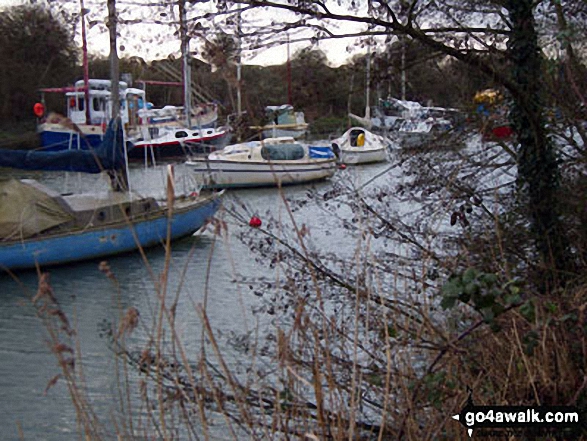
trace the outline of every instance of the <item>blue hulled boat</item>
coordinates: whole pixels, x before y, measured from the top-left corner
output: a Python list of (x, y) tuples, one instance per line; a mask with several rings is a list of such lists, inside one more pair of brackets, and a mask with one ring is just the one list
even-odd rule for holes
[[(43, 96), (47, 93), (59, 93), (65, 95), (67, 108), (65, 113), (66, 118), (57, 113), (44, 114), (44, 105), (42, 105), (38, 129), (42, 148), (47, 151), (74, 150), (85, 150), (98, 147), (104, 138), (107, 124), (113, 114), (112, 103), (112, 85), (110, 80), (102, 79), (89, 79), (87, 83), (83, 80), (77, 81), (73, 87), (55, 88), (47, 88), (39, 90)], [(145, 90), (128, 87), (127, 82), (119, 81), (119, 100), (120, 106), (119, 113), (129, 138), (138, 136), (140, 129), (139, 125), (140, 119), (139, 113), (146, 108)]]
[[(60, 264), (107, 256), (165, 243), (168, 236), (173, 239), (189, 235), (201, 228), (215, 213), (220, 205), (220, 194), (175, 197), (170, 195), (167, 201), (159, 201), (151, 197), (142, 197), (128, 191), (110, 191), (106, 192), (62, 195), (33, 180), (0, 180), (0, 269), (17, 269)], [(35, 151), (0, 151), (0, 166), (24, 169), (77, 171), (91, 173), (107, 172), (112, 176), (118, 175), (125, 163), (121, 122), (112, 120), (100, 147), (84, 151), (41, 152)]]

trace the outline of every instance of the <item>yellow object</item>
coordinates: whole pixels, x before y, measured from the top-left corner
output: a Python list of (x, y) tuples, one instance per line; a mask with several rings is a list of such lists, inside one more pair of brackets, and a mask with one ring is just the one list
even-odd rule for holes
[(365, 137), (364, 133), (360, 133), (357, 138), (357, 146), (359, 147), (363, 147), (365, 142)]
[(487, 89), (476, 93), (474, 97), (474, 103), (483, 103), (491, 105), (495, 104), (501, 101), (503, 97), (499, 91), (492, 89)]

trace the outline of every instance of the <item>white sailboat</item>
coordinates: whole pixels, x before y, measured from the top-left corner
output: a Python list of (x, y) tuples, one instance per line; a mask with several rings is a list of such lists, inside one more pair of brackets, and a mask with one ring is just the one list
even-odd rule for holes
[(390, 141), (384, 137), (373, 133), (362, 127), (352, 127), (345, 132), (341, 137), (332, 141), (332, 149), (335, 155), (337, 155), (343, 164), (361, 164), (386, 161), (388, 158), (388, 150), (391, 146)]
[(187, 161), (186, 165), (193, 168), (198, 180), (203, 183), (204, 188), (256, 187), (269, 186), (277, 186), (312, 182), (332, 177), (336, 170), (336, 159), (330, 147), (317, 147), (301, 144), (291, 137), (280, 137), (229, 145), (221, 151), (212, 153), (206, 158), (199, 159), (195, 158)]

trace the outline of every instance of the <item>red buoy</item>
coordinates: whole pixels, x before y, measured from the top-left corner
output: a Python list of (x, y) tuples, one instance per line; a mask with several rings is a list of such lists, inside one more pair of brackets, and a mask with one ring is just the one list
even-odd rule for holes
[(45, 111), (45, 108), (43, 104), (39, 102), (38, 102), (34, 104), (33, 111), (35, 115), (39, 118), (40, 118), (44, 115)]
[(340, 164), (339, 167), (339, 169), (344, 170), (347, 168), (346, 164)]
[(252, 216), (249, 222), (249, 225), (254, 228), (259, 228), (262, 224), (262, 223), (261, 219), (255, 216)]

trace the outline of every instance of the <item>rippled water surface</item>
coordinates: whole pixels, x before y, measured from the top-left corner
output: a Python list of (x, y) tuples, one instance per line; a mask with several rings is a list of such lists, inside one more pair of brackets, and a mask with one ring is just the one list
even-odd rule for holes
[[(45, 393), (48, 382), (60, 371), (55, 358), (48, 349), (46, 331), (30, 302), (36, 291), (37, 277), (34, 272), (20, 272), (16, 280), (5, 274), (0, 275), (0, 415), (1, 439), (19, 439), (19, 431), (29, 440), (76, 440), (76, 415), (64, 382), (59, 382)], [(98, 415), (107, 421), (113, 410), (117, 397), (114, 358), (100, 331), (103, 323), (115, 321), (122, 310), (132, 305), (140, 311), (143, 325), (148, 326), (157, 303), (154, 284), (163, 270), (165, 256), (162, 249), (151, 249), (146, 253), (152, 270), (148, 271), (138, 252), (107, 259), (118, 282), (119, 289), (98, 270), (98, 260), (49, 269), (55, 294), (63, 309), (75, 323), (79, 338), (88, 393)], [(170, 296), (180, 292), (178, 307), (178, 328), (188, 351), (198, 351), (201, 338), (201, 325), (195, 305), (204, 305), (212, 326), (222, 336), (242, 333), (256, 325), (256, 318), (250, 313), (259, 300), (246, 289), (240, 289), (235, 282), (240, 276), (251, 277), (267, 273), (268, 268), (257, 263), (246, 246), (239, 242), (236, 236), (240, 228), (230, 216), (221, 211), (218, 216), (229, 223), (228, 241), (218, 240), (209, 232), (174, 242), (169, 285)], [(286, 214), (282, 198), (276, 189), (232, 191), (225, 196), (227, 203), (246, 204), (246, 214), (271, 212), (275, 217)], [(106, 188), (107, 182), (98, 176), (58, 173), (13, 173), (19, 177), (33, 177), (60, 191), (85, 191)], [(133, 189), (143, 193), (163, 195), (164, 171), (162, 167), (146, 171), (136, 167), (130, 172)], [(328, 217), (310, 204), (294, 214), (299, 221), (317, 227), (315, 235), (320, 233), (319, 225), (327, 227)], [(386, 168), (381, 164), (344, 173), (345, 178), (366, 179)], [(193, 184), (187, 169), (176, 165), (178, 188), (190, 189)], [(298, 186), (284, 189), (285, 198), (304, 197), (308, 187)], [(337, 249), (337, 242), (325, 237), (322, 246)], [(332, 184), (325, 182), (316, 185), (325, 190)], [(223, 345), (227, 338), (219, 338)]]

